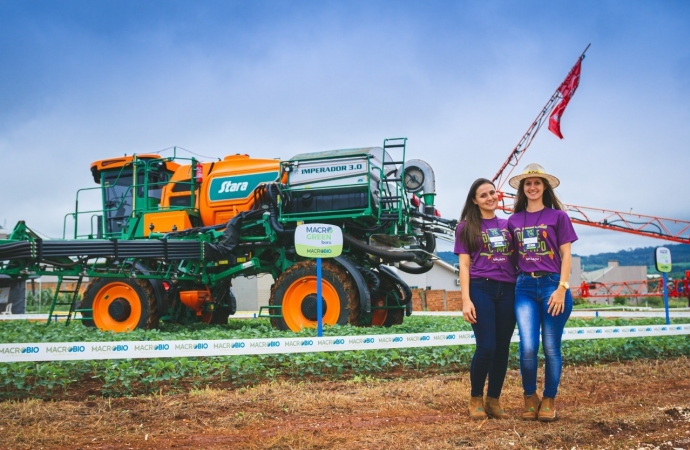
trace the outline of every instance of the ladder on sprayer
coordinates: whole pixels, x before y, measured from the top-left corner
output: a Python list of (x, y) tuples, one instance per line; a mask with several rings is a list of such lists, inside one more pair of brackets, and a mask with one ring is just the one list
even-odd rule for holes
[(76, 308), (77, 304), (80, 300), (80, 290), (83, 279), (82, 275), (76, 276), (70, 276), (58, 275), (58, 279), (55, 292), (50, 307), (47, 324), (49, 324), (54, 320), (56, 323), (60, 317), (64, 317), (63, 311), (56, 311), (56, 306), (69, 306), (69, 311), (66, 316), (66, 325), (69, 325), (71, 320), (83, 320), (83, 317), (76, 318)]

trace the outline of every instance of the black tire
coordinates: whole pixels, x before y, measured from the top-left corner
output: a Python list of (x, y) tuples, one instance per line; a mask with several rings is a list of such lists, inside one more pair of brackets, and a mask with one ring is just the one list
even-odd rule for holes
[[(87, 304), (87, 298), (93, 297), (93, 287), (98, 278), (93, 278), (95, 279), (91, 279), (84, 292), (83, 297), (77, 309), (91, 309), (92, 300)], [(91, 311), (82, 311), (81, 314), (82, 318), (81, 322), (84, 326), (89, 327), (95, 327), (93, 316)]]
[(157, 328), (159, 321), (158, 306), (154, 289), (147, 280), (114, 279), (110, 278), (96, 278), (91, 281), (85, 291), (83, 300), (80, 309), (93, 309), (93, 311), (82, 312), (83, 319), (82, 323), (86, 326), (93, 327), (95, 326), (104, 331), (123, 332), (138, 329), (148, 329)]
[[(310, 260), (296, 263), (281, 274), (271, 288), (271, 295), (269, 299), (269, 305), (281, 306), (281, 318), (271, 318), (271, 325), (278, 330), (287, 330), (298, 331), (304, 327), (316, 327), (316, 294), (314, 278), (316, 274), (316, 263)], [(357, 324), (359, 317), (359, 300), (354, 281), (345, 269), (331, 262), (322, 261), (323, 301), (327, 306), (324, 312), (324, 324), (335, 325)], [(274, 309), (270, 314), (277, 315), (278, 311)]]

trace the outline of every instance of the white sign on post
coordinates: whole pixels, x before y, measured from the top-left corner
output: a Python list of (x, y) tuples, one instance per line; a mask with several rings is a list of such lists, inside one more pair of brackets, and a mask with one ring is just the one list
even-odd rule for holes
[(666, 324), (670, 324), (668, 297), (667, 273), (671, 272), (672, 268), (672, 262), (671, 253), (669, 249), (665, 247), (659, 247), (655, 249), (655, 264), (658, 271), (662, 273), (663, 287), (663, 295), (666, 314)]
[(655, 261), (656, 267), (659, 272), (666, 273), (671, 272), (672, 268), (672, 262), (671, 253), (669, 249), (665, 247), (657, 247), (655, 250)]
[(343, 238), (342, 231), (338, 226), (317, 223), (299, 225), (295, 231), (295, 248), (298, 255), (311, 258), (331, 258), (339, 256), (342, 252)]
[(321, 338), (323, 331), (322, 281), (321, 274), (321, 258), (333, 258), (339, 256), (342, 252), (342, 246), (343, 242), (342, 231), (339, 227), (328, 224), (315, 223), (299, 225), (295, 231), (295, 248), (298, 255), (310, 258), (316, 258), (317, 284), (317, 336)]

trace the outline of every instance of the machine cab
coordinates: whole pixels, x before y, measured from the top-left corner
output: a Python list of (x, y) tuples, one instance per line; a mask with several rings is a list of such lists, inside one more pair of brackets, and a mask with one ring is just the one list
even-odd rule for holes
[(161, 199), (163, 188), (169, 181), (171, 176), (180, 165), (154, 154), (141, 154), (143, 155), (127, 156), (97, 161), (91, 165), (91, 171), (95, 182), (101, 184), (103, 208), (102, 223), (99, 223), (99, 231), (106, 237), (119, 237), (125, 234), (133, 234), (138, 227), (134, 222), (142, 213), (153, 210), (158, 210)]

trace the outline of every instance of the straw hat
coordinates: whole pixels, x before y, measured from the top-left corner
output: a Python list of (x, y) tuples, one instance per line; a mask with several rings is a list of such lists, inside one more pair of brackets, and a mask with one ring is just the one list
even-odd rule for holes
[(547, 180), (551, 187), (552, 188), (556, 188), (561, 182), (554, 176), (546, 173), (545, 169), (540, 165), (535, 163), (531, 163), (524, 167), (522, 174), (512, 177), (509, 181), (509, 185), (514, 188), (518, 190), (521, 181), (526, 178), (538, 177)]

